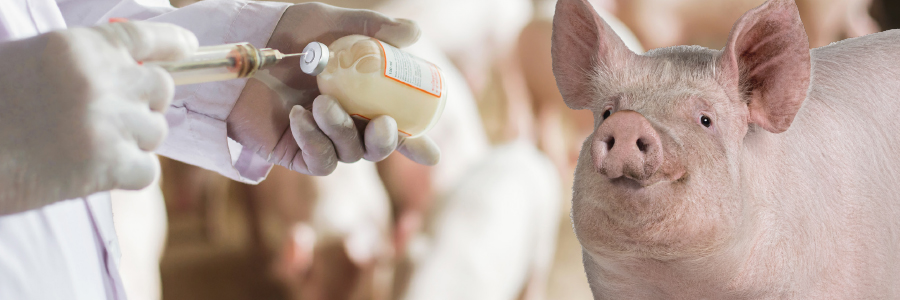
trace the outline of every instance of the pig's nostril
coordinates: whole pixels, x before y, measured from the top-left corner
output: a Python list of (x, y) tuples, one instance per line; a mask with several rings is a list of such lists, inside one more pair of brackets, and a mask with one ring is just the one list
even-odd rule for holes
[(607, 151), (611, 151), (615, 143), (615, 138), (613, 137), (609, 137), (605, 143), (606, 143)]
[(647, 144), (643, 142), (643, 139), (638, 139), (636, 142), (636, 144), (640, 152), (646, 152), (647, 146)]

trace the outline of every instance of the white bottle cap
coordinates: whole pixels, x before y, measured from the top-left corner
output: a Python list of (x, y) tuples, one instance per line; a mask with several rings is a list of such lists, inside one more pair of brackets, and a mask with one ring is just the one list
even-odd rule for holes
[(300, 67), (303, 72), (314, 76), (324, 71), (329, 59), (330, 55), (328, 47), (324, 44), (317, 42), (311, 42), (304, 48), (303, 53), (305, 53), (300, 62)]

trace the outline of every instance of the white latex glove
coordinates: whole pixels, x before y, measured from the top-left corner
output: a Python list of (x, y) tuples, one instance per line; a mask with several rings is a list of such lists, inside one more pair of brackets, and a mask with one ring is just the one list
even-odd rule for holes
[(158, 164), (150, 152), (160, 144), (168, 131), (163, 113), (173, 97), (174, 85), (170, 76), (161, 68), (141, 66), (136, 61), (173, 60), (185, 57), (198, 48), (197, 38), (190, 32), (174, 25), (144, 22), (122, 22), (87, 28), (78, 28), (51, 32), (23, 40), (0, 43), (0, 113), (0, 215), (36, 208), (61, 200), (89, 195), (96, 192), (114, 189), (140, 189), (150, 184), (158, 170)]
[[(333, 98), (319, 95), (315, 77), (302, 73), (297, 66), (298, 59), (286, 59), (286, 61), (268, 70), (265, 76), (274, 80), (277, 85), (291, 90), (292, 97), (282, 100), (283, 91), (275, 91), (272, 83), (264, 83), (255, 78), (249, 80), (227, 120), (229, 136), (271, 162), (301, 173), (315, 175), (326, 175), (332, 172), (339, 161), (349, 163), (364, 158), (371, 161), (381, 161), (396, 149), (417, 163), (433, 165), (439, 161), (440, 153), (435, 143), (428, 137), (407, 139), (398, 135), (396, 121), (387, 116), (376, 118), (365, 124), (355, 122)], [(305, 3), (291, 6), (284, 13), (267, 45), (284, 53), (300, 53), (309, 42), (316, 41), (328, 44), (343, 36), (357, 34), (372, 36), (395, 46), (402, 47), (415, 43), (420, 34), (419, 28), (411, 21), (389, 18), (373, 11), (345, 9), (317, 3)]]

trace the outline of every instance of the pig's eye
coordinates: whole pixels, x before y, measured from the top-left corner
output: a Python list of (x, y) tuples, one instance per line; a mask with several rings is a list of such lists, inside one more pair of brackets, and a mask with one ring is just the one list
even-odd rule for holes
[(704, 126), (708, 128), (710, 127), (712, 122), (710, 118), (704, 115), (702, 115), (700, 119), (700, 123)]
[(604, 120), (608, 118), (611, 114), (611, 110), (607, 110), (603, 113), (602, 117)]

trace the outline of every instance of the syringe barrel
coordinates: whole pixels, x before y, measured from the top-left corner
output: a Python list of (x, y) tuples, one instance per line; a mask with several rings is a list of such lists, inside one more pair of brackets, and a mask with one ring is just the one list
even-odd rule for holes
[(176, 85), (181, 85), (225, 80), (252, 76), (260, 68), (261, 57), (258, 49), (248, 43), (236, 43), (221, 45), (199, 47), (195, 53), (184, 60), (173, 62), (159, 62), (147, 63), (159, 66), (170, 73)]

